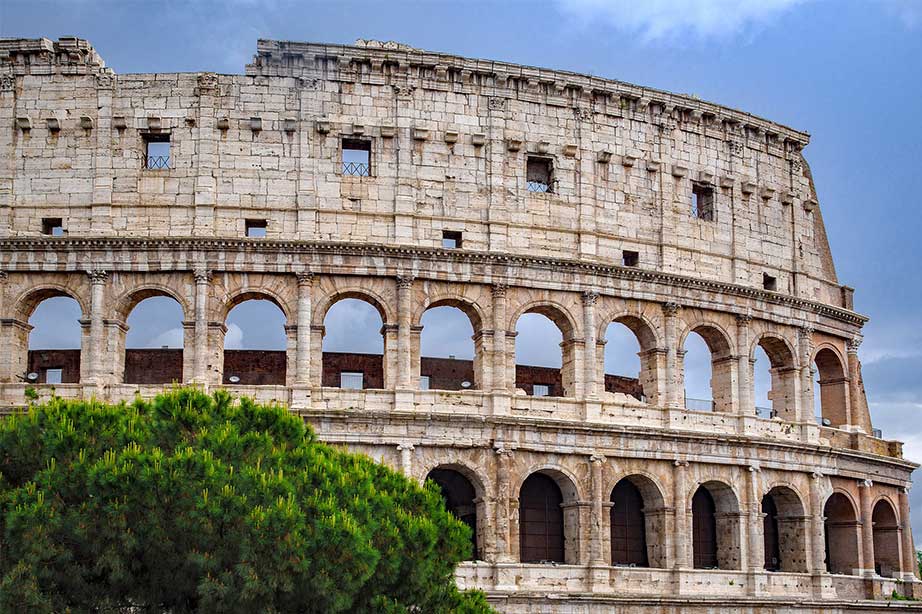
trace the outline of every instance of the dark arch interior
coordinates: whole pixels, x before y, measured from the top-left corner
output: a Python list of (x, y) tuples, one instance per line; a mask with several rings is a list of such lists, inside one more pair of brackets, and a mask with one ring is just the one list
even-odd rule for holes
[(438, 485), (447, 508), (454, 516), (470, 527), (472, 539), (472, 560), (480, 560), (477, 535), (477, 525), (476, 492), (470, 481), (459, 472), (451, 469), (438, 468), (432, 470), (427, 477)]
[(611, 493), (610, 500), (613, 504), (610, 510), (611, 532), (611, 548), (612, 564), (645, 567), (649, 566), (646, 538), (646, 528), (643, 497), (639, 489), (628, 478), (619, 481)]
[(124, 382), (134, 384), (159, 384), (183, 381), (183, 314), (181, 304), (170, 296), (155, 292), (145, 292), (127, 315), (126, 322), (129, 328), (125, 340)]
[(520, 526), (520, 560), (525, 563), (552, 562), (565, 563), (563, 509), (562, 511), (563, 496), (556, 482), (547, 475), (537, 473), (527, 477), (520, 490), (519, 506)]
[(884, 577), (891, 577), (900, 571), (900, 560), (899, 527), (894, 508), (885, 500), (880, 500), (875, 504), (872, 514), (875, 567), (875, 572)]
[(848, 498), (840, 493), (833, 493), (824, 505), (825, 529), (826, 566), (829, 573), (851, 575), (859, 567), (858, 556), (858, 524), (854, 507)]
[(274, 300), (266, 296), (253, 293), (249, 293), (238, 298), (237, 302), (229, 311), (225, 322), (226, 326), (223, 372), (223, 383), (247, 385), (284, 385), (286, 381), (287, 363), (287, 335), (285, 330), (286, 318), (284, 312)]
[(774, 497), (769, 493), (762, 498), (761, 509), (763, 515), (764, 560), (764, 568), (768, 571), (781, 571), (781, 555), (779, 539), (778, 509), (775, 503)]
[(700, 569), (718, 568), (717, 543), (716, 508), (714, 500), (708, 489), (702, 486), (696, 492), (692, 500), (693, 532), (693, 567)]

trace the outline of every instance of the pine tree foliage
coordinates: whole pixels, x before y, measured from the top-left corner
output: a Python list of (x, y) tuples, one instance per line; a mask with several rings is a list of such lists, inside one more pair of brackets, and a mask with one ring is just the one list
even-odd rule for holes
[(211, 613), (491, 613), (482, 593), (459, 593), (453, 581), (453, 568), (470, 553), (469, 528), (449, 515), (435, 487), (422, 487), (370, 459), (318, 442), (311, 430), (281, 407), (257, 404), (245, 398), (236, 402), (223, 390), (210, 395), (193, 388), (177, 388), (148, 401), (114, 405), (91, 401), (67, 401), (56, 398), (0, 422), (0, 611), (45, 614), (64, 612)]

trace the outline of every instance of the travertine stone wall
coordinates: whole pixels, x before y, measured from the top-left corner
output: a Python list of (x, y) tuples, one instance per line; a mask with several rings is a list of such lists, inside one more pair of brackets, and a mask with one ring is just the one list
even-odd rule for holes
[[(143, 298), (174, 297), (184, 313), (183, 377), (187, 382), (286, 403), (314, 426), (321, 438), (370, 455), (421, 481), (435, 468), (455, 470), (472, 484), (480, 558), (458, 568), (459, 584), (484, 588), (503, 611), (626, 611), (644, 599), (645, 610), (684, 608), (716, 611), (722, 607), (848, 610), (856, 599), (918, 593), (907, 493), (914, 464), (902, 459), (901, 444), (874, 436), (861, 381), (858, 354), (864, 317), (852, 311), (851, 291), (836, 278), (803, 149), (807, 134), (750, 115), (680, 95), (570, 73), (461, 58), (368, 41), (349, 46), (263, 41), (245, 75), (187, 74), (118, 75), (107, 69), (86, 40), (0, 40), (0, 171), (0, 404), (8, 410), (26, 403), (29, 319), (40, 302), (52, 296), (73, 296), (81, 308), (80, 382), (57, 386), (59, 396), (119, 399), (156, 395), (158, 385), (124, 383), (128, 315)], [(337, 300), (364, 299), (381, 314), (384, 349), (381, 388), (345, 391), (323, 385), (322, 356), (325, 316)], [(224, 349), (227, 313), (236, 305), (255, 297), (274, 301), (286, 318), (286, 385), (228, 385)], [(471, 390), (419, 390), (420, 336), (424, 311), (445, 304), (468, 315), (475, 336)], [(562, 396), (539, 398), (515, 390), (516, 322), (525, 313), (546, 314), (562, 331)], [(536, 471), (551, 478), (563, 498), (564, 560), (554, 565), (521, 562), (519, 492)], [(611, 493), (626, 478), (642, 497), (648, 568), (612, 566)], [(604, 336), (611, 321), (626, 324), (639, 343), (645, 403), (604, 392)], [(713, 411), (691, 411), (684, 402), (684, 341), (692, 332), (702, 335), (712, 355)], [(693, 496), (703, 487), (715, 503), (717, 569), (695, 569)], [(771, 359), (773, 416), (758, 414), (753, 402), (753, 357), (760, 346)], [(371, 149), (370, 176), (343, 174), (342, 139), (363, 139)], [(766, 571), (765, 496), (776, 505), (780, 571)], [(170, 168), (142, 169), (143, 139), (170, 135)], [(549, 159), (554, 171), (549, 194), (526, 190), (527, 157)], [(713, 220), (691, 215), (692, 189), (714, 190)], [(824, 426), (814, 420), (813, 368), (819, 369)], [(267, 238), (243, 238), (246, 220), (266, 220)], [(42, 220), (61, 218), (65, 236), (44, 236)], [(462, 232), (461, 248), (442, 248), (443, 231)], [(637, 265), (623, 262), (624, 251), (639, 253)], [(776, 278), (775, 290), (764, 288), (765, 275)]]

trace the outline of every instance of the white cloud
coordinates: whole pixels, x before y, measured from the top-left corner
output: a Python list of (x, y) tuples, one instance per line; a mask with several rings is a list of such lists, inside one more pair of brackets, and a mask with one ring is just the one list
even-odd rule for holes
[(242, 349), (243, 343), (243, 332), (240, 326), (235, 323), (230, 323), (227, 328), (224, 345), (224, 349)]
[(791, 8), (808, 0), (561, 0), (557, 0), (564, 11), (588, 23), (604, 20), (616, 28), (638, 34), (644, 41), (674, 40), (691, 35), (696, 38), (726, 38), (768, 23)]

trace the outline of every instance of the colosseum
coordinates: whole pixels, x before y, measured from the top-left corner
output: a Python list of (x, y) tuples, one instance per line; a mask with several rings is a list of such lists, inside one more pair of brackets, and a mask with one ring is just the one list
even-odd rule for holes
[[(838, 612), (912, 607), (900, 597), (921, 597), (907, 493), (914, 464), (872, 427), (857, 355), (866, 318), (853, 310), (853, 291), (837, 279), (809, 167), (802, 154), (808, 134), (700, 99), (596, 77), (418, 50), (401, 44), (359, 40), (352, 46), (261, 40), (245, 73), (115, 74), (85, 39), (0, 39), (0, 360), (0, 402), (8, 412), (36, 394), (120, 400), (152, 395), (174, 380), (284, 403), (316, 428), (321, 439), (369, 454), (420, 481), (430, 477), (440, 485), (450, 508), (474, 529), (474, 557), (456, 570), (460, 586), (482, 588), (500, 612)], [(380, 316), (380, 354), (324, 352), (328, 310), (347, 299), (365, 302)], [(228, 314), (238, 305), (261, 298), (283, 313), (285, 350), (225, 349)], [(129, 315), (151, 297), (170, 297), (182, 309), (180, 348), (126, 348)], [(473, 359), (420, 356), (424, 313), (438, 307), (457, 308), (470, 320)], [(529, 313), (547, 317), (561, 333), (559, 369), (516, 363), (517, 322)], [(36, 347), (33, 314), (45, 302), (61, 296), (77, 305), (78, 348)], [(685, 342), (699, 336), (710, 354), (710, 400), (695, 403), (685, 397)], [(639, 374), (605, 373), (604, 352), (610, 324), (626, 327), (639, 349)], [(771, 407), (755, 406), (754, 357), (760, 350), (770, 359)]]

